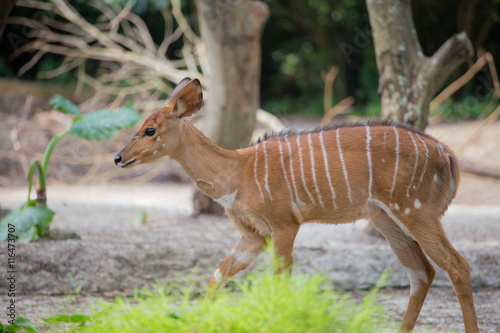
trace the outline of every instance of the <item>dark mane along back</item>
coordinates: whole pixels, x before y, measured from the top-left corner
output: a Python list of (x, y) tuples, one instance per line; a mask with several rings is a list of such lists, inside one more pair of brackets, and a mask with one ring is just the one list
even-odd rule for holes
[(370, 119), (366, 120), (354, 122), (342, 121), (328, 124), (321, 126), (315, 128), (310, 130), (292, 129), (286, 129), (281, 131), (275, 132), (271, 132), (267, 133), (263, 136), (258, 138), (257, 141), (253, 142), (250, 146), (253, 146), (274, 137), (279, 137), (287, 135), (295, 135), (313, 133), (325, 131), (335, 130), (341, 128), (348, 128), (364, 126), (394, 126), (414, 132), (418, 134), (435, 140), (434, 138), (423, 132), (415, 128), (408, 124), (404, 123), (400, 123), (390, 120)]

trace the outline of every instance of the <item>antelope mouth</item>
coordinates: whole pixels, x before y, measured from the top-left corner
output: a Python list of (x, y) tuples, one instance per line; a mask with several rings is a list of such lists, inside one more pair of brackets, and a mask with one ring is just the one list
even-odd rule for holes
[(128, 168), (132, 167), (132, 166), (137, 160), (138, 159), (134, 159), (126, 163), (120, 163), (117, 165), (121, 168)]

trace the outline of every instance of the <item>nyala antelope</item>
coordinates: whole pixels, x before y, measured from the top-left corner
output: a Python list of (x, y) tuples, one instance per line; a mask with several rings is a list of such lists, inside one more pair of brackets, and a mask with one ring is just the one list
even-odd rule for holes
[(263, 138), (251, 146), (233, 151), (224, 149), (211, 142), (185, 118), (197, 113), (202, 104), (202, 90), (198, 80), (185, 78), (175, 88), (166, 107), (158, 110), (149, 116), (135, 136), (115, 157), (115, 164), (123, 169), (154, 162), (166, 156), (178, 162), (201, 191), (221, 204), (242, 235), (235, 248), (214, 272), (209, 283), (209, 291), (248, 266), (266, 245), (266, 237), (270, 237), (274, 243), (276, 255), (284, 261), (285, 268), (291, 269), (293, 261), (292, 251), (294, 240), (301, 225), (310, 222), (334, 224), (353, 222), (362, 218), (369, 218), (388, 241), (392, 249), (407, 272), (411, 286), (409, 303), (401, 327), (404, 332), (413, 329), (427, 293), (435, 275), (435, 270), (426, 255), (448, 274), (461, 304), (466, 332), (478, 332), (471, 286), (469, 264), (454, 248), (446, 236), (440, 221), (441, 217), (456, 194), (459, 178), (457, 159), (447, 146), (426, 134), (404, 125), (384, 121), (334, 125), (310, 131), (286, 131)]

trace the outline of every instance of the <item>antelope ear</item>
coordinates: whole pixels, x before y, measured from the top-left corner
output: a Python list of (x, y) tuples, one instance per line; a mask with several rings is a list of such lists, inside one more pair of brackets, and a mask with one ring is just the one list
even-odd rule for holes
[(176, 96), (173, 95), (178, 89), (185, 81), (187, 79), (183, 79), (179, 84), (174, 90), (174, 92), (171, 97), (169, 104), (172, 104), (172, 114), (178, 117), (188, 117), (193, 115), (197, 113), (201, 107), (203, 98), (202, 92), (201, 85), (198, 79), (191, 80), (183, 86)]
[(180, 81), (175, 88), (172, 93), (169, 99), (170, 102), (173, 102), (178, 97), (180, 93), (183, 89), (191, 80), (189, 77), (186, 77)]

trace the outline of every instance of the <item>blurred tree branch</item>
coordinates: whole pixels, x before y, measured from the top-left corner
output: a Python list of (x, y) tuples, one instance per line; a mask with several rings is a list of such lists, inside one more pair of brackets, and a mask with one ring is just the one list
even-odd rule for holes
[(7, 18), (12, 9), (15, 7), (16, 3), (19, 0), (4, 0), (2, 4), (2, 6), (0, 6), (0, 40), (1, 40), (5, 26), (7, 22)]
[[(203, 84), (205, 80), (198, 70), (199, 60), (197, 53), (199, 38), (195, 37), (182, 15), (179, 1), (172, 1), (173, 11), (166, 10), (162, 12), (165, 19), (165, 34), (163, 42), (158, 46), (154, 43), (146, 25), (141, 18), (131, 12), (131, 4), (121, 8), (114, 6), (109, 7), (98, 1), (88, 3), (101, 12), (101, 16), (96, 24), (88, 22), (65, 0), (53, 0), (49, 3), (36, 0), (21, 0), (17, 5), (40, 9), (59, 15), (63, 20), (55, 19), (47, 15), (40, 21), (24, 17), (9, 18), (7, 22), (21, 24), (32, 28), (30, 35), (34, 40), (16, 49), (11, 58), (14, 58), (25, 52), (35, 52), (33, 58), (21, 68), (18, 74), (21, 75), (35, 65), (45, 53), (52, 53), (61, 55), (65, 58), (59, 67), (41, 74), (44, 78), (54, 77), (70, 70), (76, 69), (80, 85), (84, 83), (95, 88), (97, 93), (88, 103), (95, 104), (106, 95), (114, 97), (113, 106), (117, 105), (127, 96), (134, 96), (137, 106), (150, 110), (163, 106), (163, 100), (170, 92), (172, 86), (187, 76), (198, 77)], [(176, 40), (184, 36), (184, 59), (174, 60), (167, 58), (166, 53), (169, 46)], [(106, 70), (95, 79), (90, 77), (85, 70), (85, 62), (89, 59), (101, 61)], [(175, 32), (170, 28), (174, 19), (181, 22)], [(164, 79), (174, 84), (165, 83)]]

